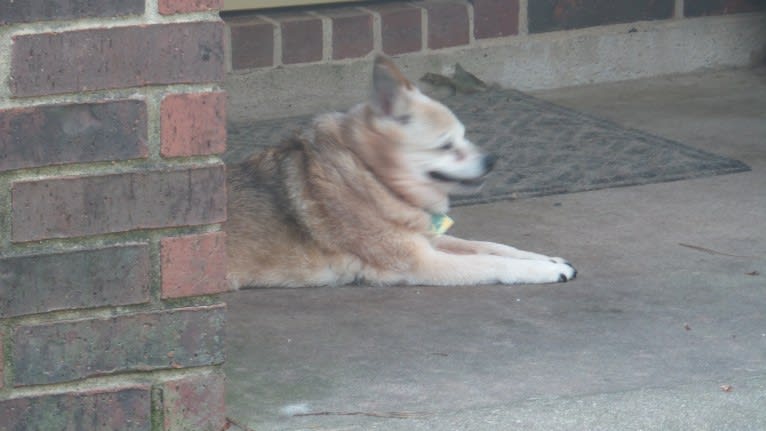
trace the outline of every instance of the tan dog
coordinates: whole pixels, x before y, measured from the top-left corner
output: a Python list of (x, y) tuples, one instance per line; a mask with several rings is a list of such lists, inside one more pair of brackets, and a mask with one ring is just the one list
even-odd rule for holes
[(421, 93), (389, 59), (378, 57), (374, 65), (372, 98), (344, 114), (334, 113), (317, 117), (311, 129), (230, 169), (227, 234), (231, 283), (237, 287), (285, 287), (339, 285), (357, 282), (380, 284), (461, 285), (499, 283), (543, 283), (568, 281), (577, 273), (565, 260), (522, 251), (501, 244), (464, 240), (437, 233), (434, 224), (443, 221), (449, 206), (449, 193), (477, 191), (495, 163), (496, 157), (482, 153), (464, 137), (464, 127), (447, 107)]

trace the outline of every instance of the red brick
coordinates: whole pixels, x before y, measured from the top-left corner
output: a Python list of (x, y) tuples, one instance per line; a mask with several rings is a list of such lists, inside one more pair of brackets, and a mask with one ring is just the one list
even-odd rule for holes
[(152, 429), (151, 418), (151, 400), (149, 387), (145, 385), (73, 393), (51, 394), (39, 395), (0, 401), (0, 430), (17, 430), (112, 431), (148, 431)]
[(280, 23), (282, 38), (282, 63), (289, 64), (313, 62), (322, 60), (323, 42), (322, 23), (321, 19), (313, 16), (300, 14), (296, 15), (276, 15), (272, 17)]
[(147, 157), (147, 116), (145, 102), (137, 100), (124, 100), (102, 103), (48, 105), (0, 110), (0, 171), (70, 163), (135, 159)]
[(252, 68), (273, 66), (274, 54), (274, 37), (275, 25), (262, 19), (249, 17), (246, 19), (233, 19), (226, 22), (230, 29), (231, 40), (230, 44), (232, 67), (234, 70), (238, 70)]
[(19, 35), (13, 37), (10, 82), (11, 91), (14, 96), (34, 96), (161, 84), (217, 82), (223, 80), (223, 24), (219, 22), (193, 22), (156, 25), (144, 25)]
[(174, 94), (166, 96), (162, 101), (160, 110), (161, 122), (161, 154), (165, 157), (172, 157), (219, 154), (224, 152), (226, 148), (226, 92), (219, 92), (188, 94)]
[(469, 44), (469, 26), (467, 9), (466, 4), (454, 2), (426, 2), (417, 4), (427, 10), (428, 16), (428, 47), (432, 49), (436, 49)]
[(220, 431), (225, 423), (224, 384), (224, 375), (217, 373), (206, 375), (188, 377), (164, 383), (162, 387), (162, 396), (164, 419), (164, 431)]
[(695, 16), (729, 14), (751, 12), (766, 10), (766, 2), (762, 0), (684, 0), (684, 12), (685, 16)]
[(226, 282), (226, 260), (225, 235), (222, 231), (207, 234), (165, 238), (161, 240), (162, 290), (162, 298), (170, 298), (216, 294), (228, 290)]
[(58, 177), (39, 180), (17, 182), (12, 185), (12, 241), (19, 242), (56, 238), (74, 237), (142, 229), (219, 223), (225, 221), (226, 207), (225, 174), (223, 164), (203, 167), (164, 171), (151, 171), (95, 176), (73, 177)]
[(84, 2), (80, 0), (58, 0), (54, 2), (47, 0), (27, 0), (23, 1), (0, 1), (0, 25), (15, 23), (84, 18), (97, 17), (112, 17), (128, 15), (140, 15), (144, 13), (144, 0), (105, 0)]
[(0, 318), (68, 309), (125, 305), (150, 302), (149, 283), (150, 262), (148, 244), (135, 245), (50, 254), (15, 257), (0, 259), (0, 312)]
[(323, 14), (330, 18), (332, 23), (332, 29), (333, 59), (339, 59), (363, 57), (372, 51), (373, 47), (373, 25), (372, 16), (368, 13), (363, 11), (352, 9), (338, 9)]
[(473, 5), (474, 13), (474, 38), (481, 39), (509, 36), (518, 34), (519, 8), (519, 0), (471, 0)]
[(215, 10), (221, 9), (223, 6), (223, 0), (159, 0), (158, 7), (159, 13), (163, 15), (168, 15), (180, 13), (185, 13)]
[(380, 15), (381, 21), (381, 28), (382, 48), (383, 52), (389, 55), (394, 55), (419, 51), (422, 49), (422, 29), (421, 20), (422, 10), (407, 4), (392, 3), (389, 4), (369, 6), (370, 9), (376, 11)]
[(185, 308), (117, 316), (104, 319), (91, 319), (20, 325), (11, 334), (13, 347), (11, 354), (14, 384), (18, 387), (32, 385), (57, 383), (78, 380), (90, 377), (133, 371), (143, 371), (217, 365), (223, 363), (225, 343), (224, 337), (225, 305)]
[(658, 19), (668, 19), (673, 17), (675, 0), (535, 0), (529, 2), (528, 11), (529, 31), (533, 33), (611, 24), (616, 23)]

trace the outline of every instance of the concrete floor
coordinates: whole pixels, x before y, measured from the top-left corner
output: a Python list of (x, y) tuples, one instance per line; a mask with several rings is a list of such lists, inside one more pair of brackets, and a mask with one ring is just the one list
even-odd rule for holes
[[(455, 235), (480, 239), (489, 239), (570, 259), (580, 271), (577, 280), (568, 284), (540, 286), (345, 288), (240, 291), (226, 296), (229, 307), (227, 376), (228, 417), (256, 431), (288, 430), (766, 430), (766, 99), (766, 69), (711, 72), (541, 92), (539, 97), (748, 163), (752, 172), (684, 181), (545, 197), (454, 209)], [(291, 416), (295, 411), (322, 415)]]

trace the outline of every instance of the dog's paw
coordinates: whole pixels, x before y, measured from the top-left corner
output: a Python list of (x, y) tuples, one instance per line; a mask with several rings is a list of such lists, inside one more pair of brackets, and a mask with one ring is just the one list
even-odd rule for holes
[(565, 265), (569, 267), (566, 271), (559, 274), (558, 282), (566, 282), (573, 279), (577, 277), (577, 271), (570, 262), (563, 258), (559, 257), (552, 257), (548, 260), (551, 262), (557, 264)]
[(566, 282), (575, 279), (577, 275), (577, 271), (569, 262), (564, 261), (561, 264), (566, 266), (565, 271), (559, 274), (558, 282)]
[(565, 282), (574, 279), (577, 273), (575, 269), (568, 263), (561, 263), (544, 260), (532, 260), (510, 259), (507, 264), (505, 277), (501, 277), (501, 282), (508, 284), (525, 283), (556, 283)]

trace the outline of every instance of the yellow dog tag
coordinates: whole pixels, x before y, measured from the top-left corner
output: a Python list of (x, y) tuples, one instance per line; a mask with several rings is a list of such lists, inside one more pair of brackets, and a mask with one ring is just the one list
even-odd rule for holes
[(437, 235), (442, 235), (454, 224), (454, 220), (445, 214), (431, 214), (431, 232)]

